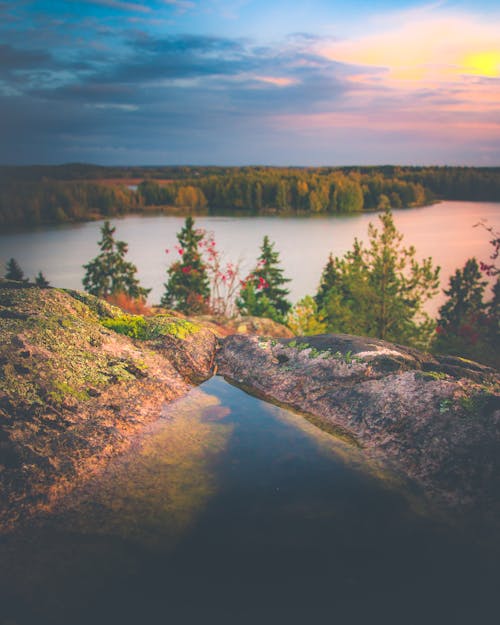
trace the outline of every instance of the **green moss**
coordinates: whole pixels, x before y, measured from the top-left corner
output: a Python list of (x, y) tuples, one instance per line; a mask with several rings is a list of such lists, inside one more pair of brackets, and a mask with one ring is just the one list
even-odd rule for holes
[(355, 362), (362, 362), (362, 359), (356, 356), (350, 351), (343, 353), (339, 351), (333, 353), (329, 350), (319, 350), (308, 343), (304, 341), (298, 341), (294, 339), (286, 344), (286, 347), (302, 351), (309, 350), (309, 356), (311, 359), (318, 358), (330, 358), (335, 359), (350, 365)]
[(120, 308), (116, 307), (102, 299), (96, 297), (87, 293), (81, 292), (80, 291), (60, 289), (61, 292), (69, 295), (77, 302), (78, 302), (84, 305), (80, 307), (82, 312), (86, 312), (88, 314), (89, 311), (95, 315), (99, 319), (112, 319), (120, 316), (123, 314)]
[(105, 319), (100, 322), (103, 326), (121, 334), (140, 340), (151, 340), (166, 336), (183, 339), (192, 334), (199, 331), (200, 327), (186, 320), (166, 315), (158, 315), (146, 318), (140, 315), (135, 315), (123, 314), (113, 319)]
[(117, 382), (124, 382), (129, 381), (135, 379), (135, 376), (131, 373), (130, 368), (131, 363), (125, 360), (108, 365), (108, 376)]
[(38, 389), (36, 384), (32, 379), (21, 376), (17, 373), (12, 363), (6, 363), (0, 370), (0, 391), (4, 392), (6, 396), (12, 399), (19, 400), (26, 404), (37, 405), (42, 405), (43, 402), (38, 393)]
[(446, 373), (437, 371), (428, 371), (424, 372), (419, 372), (418, 375), (422, 380), (426, 381), (430, 381), (432, 380), (437, 381), (447, 379), (448, 375)]
[(65, 381), (55, 381), (53, 386), (53, 390), (49, 394), (50, 398), (56, 403), (63, 403), (65, 399), (69, 396), (74, 398), (80, 401), (84, 401), (90, 398), (87, 392), (83, 390), (80, 390), (69, 384)]
[(124, 314), (116, 318), (110, 319), (105, 319), (100, 323), (105, 327), (111, 329), (116, 332), (136, 339), (147, 339), (147, 326), (144, 316)]
[[(106, 339), (104, 330), (99, 322), (99, 317), (82, 301), (64, 291), (56, 289), (42, 290), (33, 288), (10, 292), (4, 297), (5, 290), (0, 291), (0, 296), (13, 312), (22, 312), (25, 318), (0, 318), (0, 357), (6, 364), (0, 367), (0, 394), (4, 394), (16, 405), (44, 406), (48, 402), (54, 406), (62, 405), (68, 398), (84, 401), (89, 399), (88, 389), (103, 389), (112, 383), (135, 379), (134, 372), (146, 370), (144, 362), (137, 364), (129, 359), (122, 362), (115, 361), (111, 366), (109, 352), (99, 349)], [(100, 314), (111, 314), (112, 310), (106, 303), (88, 295), (89, 301)], [(88, 296), (74, 293), (84, 299)], [(27, 355), (23, 357), (19, 354), (24, 351)]]

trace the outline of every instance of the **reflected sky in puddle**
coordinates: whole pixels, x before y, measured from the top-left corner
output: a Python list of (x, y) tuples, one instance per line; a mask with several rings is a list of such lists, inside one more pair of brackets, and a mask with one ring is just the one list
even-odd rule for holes
[(361, 451), (315, 428), (301, 417), (254, 398), (216, 377), (165, 409), (162, 417), (141, 435), (127, 454), (112, 460), (104, 472), (69, 495), (56, 511), (0, 543), (2, 604), (5, 615), (18, 625), (49, 623), (85, 624), (106, 623), (219, 623), (225, 618), (230, 622), (312, 622), (316, 619), (344, 614), (372, 624), (413, 606), (402, 622), (438, 623), (486, 622), (496, 587), (494, 564), (465, 538), (454, 534), (449, 528), (417, 512), (417, 497), (408, 493), (381, 468), (367, 464)]

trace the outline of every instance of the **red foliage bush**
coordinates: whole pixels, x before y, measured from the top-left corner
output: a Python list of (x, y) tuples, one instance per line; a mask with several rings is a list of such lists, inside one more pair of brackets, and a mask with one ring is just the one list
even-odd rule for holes
[(147, 305), (145, 300), (141, 298), (133, 298), (122, 292), (105, 297), (105, 299), (111, 304), (120, 308), (125, 312), (132, 314), (138, 314), (147, 316), (152, 314), (152, 310)]

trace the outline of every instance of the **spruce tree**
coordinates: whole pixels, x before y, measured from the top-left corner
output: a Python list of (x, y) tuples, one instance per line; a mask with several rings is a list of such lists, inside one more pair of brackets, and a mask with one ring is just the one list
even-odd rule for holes
[(439, 311), (439, 316), (433, 348), (437, 352), (451, 354), (472, 359), (498, 367), (500, 363), (500, 320), (499, 313), (500, 291), (500, 282), (498, 278), (493, 288), (493, 296), (490, 301), (484, 302), (484, 295), (488, 282), (484, 280), (476, 259), (472, 258), (467, 261), (462, 269), (458, 269), (450, 279), (448, 289), (444, 291), (448, 298)]
[(323, 269), (318, 290), (314, 298), (315, 303), (319, 309), (323, 309), (327, 301), (329, 292), (335, 285), (339, 277), (337, 270), (336, 270), (333, 256), (330, 252), (327, 263)]
[(476, 258), (468, 259), (462, 270), (457, 269), (454, 275), (450, 277), (448, 289), (443, 292), (448, 298), (439, 311), (438, 326), (446, 333), (457, 334), (465, 323), (471, 322), (472, 318), (485, 312), (486, 305), (483, 301), (485, 287), (487, 286), (487, 281), (483, 279)]
[(179, 243), (177, 249), (180, 259), (174, 262), (167, 271), (168, 279), (165, 285), (165, 292), (161, 301), (161, 305), (187, 313), (201, 313), (207, 311), (210, 291), (207, 269), (200, 252), (199, 245), (204, 236), (203, 232), (194, 229), (194, 218), (188, 216), (185, 221), (185, 225), (177, 236)]
[(83, 281), (84, 289), (91, 294), (102, 298), (122, 293), (133, 299), (146, 299), (150, 289), (142, 288), (136, 276), (137, 269), (135, 265), (125, 260), (125, 256), (128, 250), (128, 245), (122, 241), (115, 241), (114, 234), (116, 229), (110, 225), (110, 221), (105, 221), (101, 229), (102, 239), (98, 242), (101, 253), (83, 267), (86, 271)]
[(11, 258), (6, 265), (6, 269), (5, 278), (9, 280), (17, 281), (22, 282), (28, 282), (28, 279), (24, 277), (24, 273), (20, 266), (15, 258)]
[(35, 283), (38, 287), (42, 288), (46, 288), (50, 285), (49, 281), (45, 278), (44, 274), (40, 271), (39, 272), (35, 279)]
[(291, 308), (291, 304), (286, 298), (289, 293), (288, 289), (281, 287), (291, 280), (283, 276), (283, 270), (279, 265), (279, 253), (274, 250), (274, 243), (270, 243), (269, 236), (265, 235), (261, 248), (261, 252), (256, 266), (244, 283), (237, 301), (237, 305), (241, 313), (251, 315), (270, 318), (281, 323), (285, 322), (287, 314)]

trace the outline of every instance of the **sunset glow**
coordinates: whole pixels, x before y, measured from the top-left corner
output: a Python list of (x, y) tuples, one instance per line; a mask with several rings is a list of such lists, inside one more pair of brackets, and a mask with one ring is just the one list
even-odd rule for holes
[(10, 2), (0, 25), (0, 104), (1, 162), (99, 161), (103, 163), (328, 164), (395, 162), (494, 165), (500, 162), (499, 126), (500, 112), (500, 10), (495, 2), (462, 0), (459, 5), (446, 2), (424, 5), (384, 1), (376, 8), (366, 0), (361, 0), (352, 10), (335, 2), (312, 1), (304, 7), (283, 0), (234, 3), (224, 0), (132, 3), (103, 0), (39, 2)]

